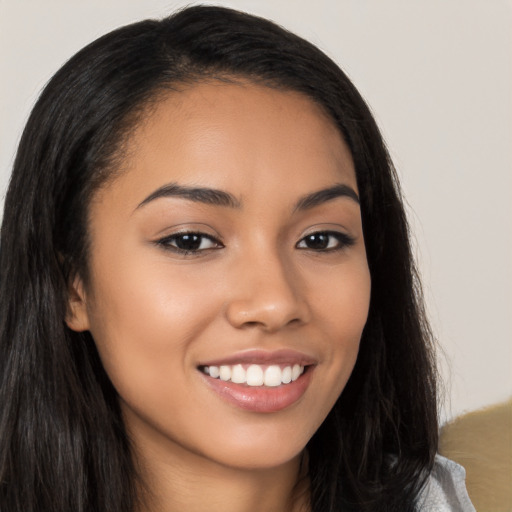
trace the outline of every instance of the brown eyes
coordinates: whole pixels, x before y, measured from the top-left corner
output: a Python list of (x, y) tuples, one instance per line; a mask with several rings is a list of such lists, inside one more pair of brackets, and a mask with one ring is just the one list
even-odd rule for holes
[(223, 247), (219, 241), (210, 236), (203, 233), (180, 233), (182, 234), (173, 235), (162, 240), (159, 243), (170, 249), (174, 249), (178, 252), (189, 253), (196, 252)]
[(355, 240), (351, 237), (341, 232), (329, 231), (322, 232), (316, 232), (308, 235), (299, 241), (296, 247), (300, 249), (307, 249), (317, 251), (326, 251), (337, 250), (348, 247), (354, 244)]
[[(210, 235), (199, 232), (185, 232), (171, 235), (157, 241), (157, 244), (167, 250), (184, 255), (191, 255), (200, 253), (206, 251), (224, 248), (222, 242)], [(321, 231), (309, 234), (300, 240), (295, 246), (297, 249), (314, 251), (319, 252), (326, 252), (340, 250), (351, 246), (356, 242), (353, 238), (344, 233), (333, 231)]]

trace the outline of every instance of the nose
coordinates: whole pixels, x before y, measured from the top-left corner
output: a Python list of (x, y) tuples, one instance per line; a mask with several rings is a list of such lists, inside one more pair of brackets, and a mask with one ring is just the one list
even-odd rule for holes
[(300, 276), (293, 270), (292, 265), (288, 264), (277, 255), (270, 257), (261, 255), (239, 263), (233, 275), (232, 296), (226, 308), (226, 315), (230, 324), (237, 328), (257, 327), (267, 332), (274, 332), (285, 327), (302, 325), (309, 321), (310, 313)]

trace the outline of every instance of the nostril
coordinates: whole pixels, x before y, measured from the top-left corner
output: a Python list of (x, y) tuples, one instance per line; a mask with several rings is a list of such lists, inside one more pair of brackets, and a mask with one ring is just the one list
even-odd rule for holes
[[(267, 330), (273, 329), (273, 323), (270, 321), (266, 321), (262, 320), (260, 321), (247, 321), (240, 325), (241, 328), (254, 328), (258, 327)], [(292, 318), (291, 320), (280, 323), (276, 328), (290, 326), (292, 327), (301, 325), (304, 322), (299, 318)]]
[(261, 325), (261, 322), (253, 321), (248, 321), (243, 324), (244, 327), (258, 327), (256, 326)]

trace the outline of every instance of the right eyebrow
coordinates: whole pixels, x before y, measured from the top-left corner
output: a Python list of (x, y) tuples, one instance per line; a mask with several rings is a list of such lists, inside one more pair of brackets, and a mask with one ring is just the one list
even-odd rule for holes
[(181, 197), (192, 201), (206, 204), (226, 207), (239, 209), (241, 206), (240, 202), (236, 197), (229, 193), (221, 190), (207, 187), (194, 187), (179, 185), (175, 183), (170, 183), (159, 188), (153, 192), (148, 196), (138, 205), (136, 209), (140, 208), (157, 199), (167, 197)]

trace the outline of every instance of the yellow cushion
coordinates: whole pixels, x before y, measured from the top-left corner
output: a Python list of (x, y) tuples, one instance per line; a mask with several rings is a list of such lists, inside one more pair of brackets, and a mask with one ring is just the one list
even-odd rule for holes
[(512, 512), (512, 398), (507, 402), (463, 415), (443, 427), (441, 431), (439, 451), (442, 455), (459, 463), (466, 469), (466, 482), (468, 493), (475, 507), (478, 512)]

